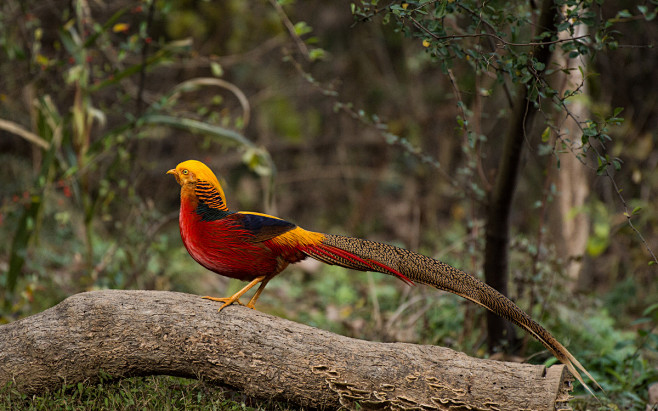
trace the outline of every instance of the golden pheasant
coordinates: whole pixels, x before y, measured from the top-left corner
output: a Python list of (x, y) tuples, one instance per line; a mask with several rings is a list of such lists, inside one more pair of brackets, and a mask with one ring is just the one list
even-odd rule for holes
[(524, 329), (550, 350), (589, 391), (580, 374), (579, 369), (598, 386), (595, 380), (570, 352), (545, 329), (509, 299), (491, 287), (468, 274), (447, 264), (408, 250), (381, 243), (354, 238), (308, 231), (280, 218), (256, 212), (233, 212), (228, 209), (224, 192), (213, 172), (204, 164), (195, 160), (189, 160), (166, 172), (173, 175), (181, 186), (179, 223), (182, 240), (191, 257), (206, 268), (221, 275), (250, 282), (233, 296), (224, 298), (202, 297), (223, 303), (219, 310), (239, 301), (240, 297), (260, 282), (259, 287), (247, 305), (252, 309), (268, 282), (289, 265), (310, 257), (326, 263), (362, 271), (373, 271), (396, 276), (408, 283), (417, 282), (456, 294), (478, 304)]

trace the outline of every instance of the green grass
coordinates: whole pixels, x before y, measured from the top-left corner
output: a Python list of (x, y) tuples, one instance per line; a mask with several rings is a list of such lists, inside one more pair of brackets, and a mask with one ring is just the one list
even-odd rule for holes
[(87, 383), (65, 386), (56, 391), (32, 396), (22, 394), (10, 385), (0, 389), (0, 410), (174, 410), (291, 410), (300, 408), (292, 408), (285, 404), (273, 402), (261, 402), (234, 392), (196, 380), (165, 376), (149, 376), (147, 377), (135, 377), (113, 382), (106, 381), (95, 384)]

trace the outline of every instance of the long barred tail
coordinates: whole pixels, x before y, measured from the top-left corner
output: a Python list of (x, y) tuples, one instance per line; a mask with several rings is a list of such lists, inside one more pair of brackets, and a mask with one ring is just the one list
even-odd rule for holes
[(460, 296), (480, 305), (519, 326), (531, 334), (555, 355), (590, 393), (594, 395), (591, 389), (584, 383), (579, 370), (601, 388), (595, 380), (573, 355), (545, 329), (509, 299), (491, 287), (472, 276), (447, 264), (408, 250), (386, 244), (344, 236), (326, 235), (321, 244), (306, 249), (305, 253), (319, 261), (362, 271), (375, 271), (396, 276), (408, 282), (419, 282)]

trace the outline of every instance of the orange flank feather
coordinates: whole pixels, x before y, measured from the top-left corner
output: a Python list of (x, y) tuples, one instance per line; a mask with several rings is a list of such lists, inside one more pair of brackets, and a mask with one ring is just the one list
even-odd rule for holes
[(254, 286), (261, 284), (247, 305), (252, 309), (268, 282), (289, 265), (310, 257), (326, 263), (362, 271), (374, 271), (395, 276), (410, 284), (417, 282), (456, 294), (486, 308), (522, 328), (549, 349), (590, 392), (579, 372), (584, 374), (600, 388), (594, 379), (569, 351), (546, 330), (513, 302), (491, 287), (472, 276), (449, 265), (411, 251), (385, 244), (354, 238), (308, 231), (280, 218), (256, 212), (231, 212), (227, 206), (225, 194), (213, 172), (204, 163), (188, 159), (166, 173), (173, 175), (181, 186), (179, 223), (182, 240), (190, 255), (204, 267), (221, 275), (250, 282), (233, 296), (224, 298), (204, 297), (222, 303), (220, 310), (233, 303), (240, 303), (239, 299)]

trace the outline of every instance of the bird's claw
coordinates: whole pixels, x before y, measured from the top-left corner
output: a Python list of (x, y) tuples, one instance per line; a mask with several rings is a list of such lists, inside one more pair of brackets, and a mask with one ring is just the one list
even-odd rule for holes
[[(218, 302), (222, 302), (224, 304), (218, 309), (218, 313), (219, 312), (226, 307), (230, 305), (238, 303), (236, 304), (243, 306), (245, 305), (238, 300), (240, 299), (230, 297), (222, 298), (208, 296), (204, 296), (203, 299), (205, 299)], [(254, 307), (249, 307), (252, 308)]]

